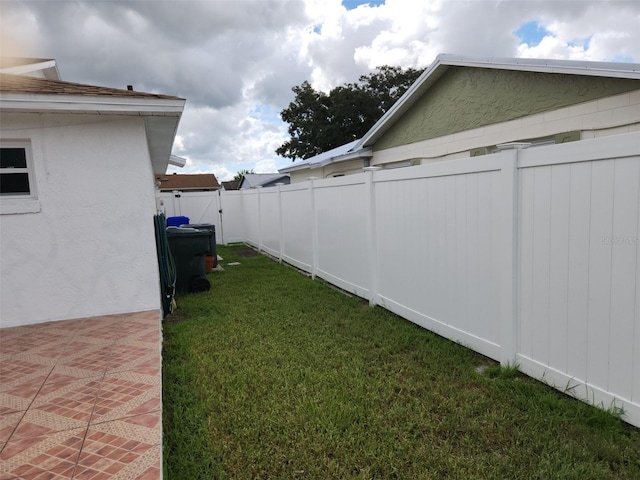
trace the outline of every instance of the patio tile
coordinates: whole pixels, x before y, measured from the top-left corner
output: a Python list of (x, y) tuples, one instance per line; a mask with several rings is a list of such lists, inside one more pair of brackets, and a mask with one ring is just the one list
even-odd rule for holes
[(122, 317), (118, 315), (113, 315), (86, 320), (80, 328), (76, 332), (75, 339), (80, 340), (86, 340), (95, 342), (110, 343), (114, 342), (123, 335), (122, 331), (123, 325)]
[(4, 415), (0, 415), (0, 453), (6, 443), (10, 438), (23, 416), (25, 412), (17, 412)]
[(28, 408), (32, 401), (32, 399), (26, 399), (22, 397), (10, 395), (0, 391), (0, 415), (15, 414), (13, 413), (24, 412)]
[(43, 476), (39, 478), (70, 478), (78, 458), (86, 428), (82, 428), (35, 437), (13, 438), (6, 444), (0, 455), (0, 472), (4, 473), (4, 478), (37, 478), (45, 472), (51, 473), (50, 477)]
[(0, 365), (0, 391), (4, 392), (25, 385), (31, 385), (44, 382), (51, 371), (53, 367), (53, 363), (46, 359), (40, 359), (34, 358), (26, 359), (10, 358), (2, 361)]
[(74, 354), (60, 359), (53, 369), (52, 373), (66, 375), (79, 378), (98, 376), (104, 375), (110, 360), (112, 351), (112, 345), (94, 345), (85, 348)]
[(157, 310), (132, 314), (80, 319), (5, 329), (0, 329), (0, 480), (83, 479), (158, 479), (161, 474), (161, 347), (160, 314)]
[[(155, 410), (159, 411), (160, 407), (161, 390), (159, 385), (137, 381), (125, 372), (125, 375), (107, 375), (102, 383), (96, 402), (94, 411), (91, 420), (92, 424), (119, 419), (137, 414), (146, 413)], [(159, 402), (154, 402), (155, 398)]]
[(92, 426), (88, 431), (79, 459), (74, 479), (95, 478), (100, 474), (108, 474), (111, 479), (128, 478), (139, 478), (154, 468), (160, 469), (161, 450), (159, 430), (130, 424), (120, 421), (114, 421)]
[(44, 391), (36, 397), (33, 403), (25, 415), (23, 421), (51, 429), (53, 431), (61, 431), (86, 426), (91, 418), (102, 379), (94, 378), (85, 378), (69, 383), (51, 385), (61, 387), (50, 392)]
[(129, 370), (128, 371), (130, 374), (141, 375), (148, 377), (154, 381), (159, 384), (160, 383), (161, 375), (160, 368), (161, 364), (161, 360), (159, 354), (154, 357), (144, 361), (138, 364)]
[(41, 390), (48, 377), (46, 372), (53, 367), (44, 367), (43, 369), (39, 369), (35, 375), (26, 375), (23, 380), (16, 380), (14, 379), (10, 382), (0, 384), (0, 415), (26, 410)]
[(140, 347), (133, 345), (116, 345), (113, 350), (113, 354), (110, 358), (107, 365), (107, 374), (122, 371), (130, 370), (148, 361), (158, 361), (159, 356), (159, 352), (149, 348)]
[(149, 325), (159, 326), (161, 319), (161, 314), (159, 310), (149, 310), (146, 311), (130, 313), (122, 315), (123, 321), (129, 322), (133, 321)]

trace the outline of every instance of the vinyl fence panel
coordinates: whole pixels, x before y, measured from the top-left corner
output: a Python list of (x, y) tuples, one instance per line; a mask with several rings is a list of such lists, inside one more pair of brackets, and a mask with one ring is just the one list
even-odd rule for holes
[(393, 170), (372, 171), (334, 179), (314, 180), (275, 188), (221, 193), (222, 228), (233, 225), (234, 236), (312, 274), (384, 307), (416, 323), (505, 364), (517, 364), (522, 371), (576, 397), (600, 406), (624, 408), (624, 419), (640, 427), (640, 132), (556, 145), (532, 148)]
[(314, 221), (314, 215), (311, 207), (312, 203), (311, 198), (313, 192), (310, 182), (281, 187), (282, 195), (282, 212), (283, 260), (307, 272), (312, 272), (313, 256), (313, 238), (312, 225)]
[(270, 254), (279, 258), (280, 254), (281, 221), (280, 214), (280, 189), (276, 187), (274, 188), (267, 188), (259, 189), (258, 192), (260, 199), (260, 219), (261, 241), (260, 248)]
[(319, 183), (315, 191), (317, 236), (318, 240), (318, 257), (317, 274), (327, 280), (345, 290), (367, 299), (371, 280), (371, 271), (367, 246), (367, 204), (361, 200), (366, 197), (365, 173), (349, 176), (329, 179)]
[[(468, 345), (494, 358), (499, 359), (500, 316), (498, 298), (499, 281), (498, 268), (498, 243), (494, 241), (499, 235), (499, 203), (491, 188), (499, 181), (500, 173), (490, 159), (450, 162), (450, 171), (428, 165), (404, 170), (400, 178), (400, 172), (380, 172), (375, 183), (376, 196), (379, 278), (379, 303), (425, 327)], [(463, 162), (470, 173), (459, 174)], [(486, 166), (483, 170), (477, 172), (478, 166)]]
[(639, 138), (637, 134), (603, 138), (598, 142), (586, 142), (522, 151), (520, 174), (520, 230), (518, 343), (519, 349), (518, 361), (524, 371), (581, 398), (605, 407), (623, 406), (631, 423), (640, 424), (639, 370), (640, 324), (638, 301), (640, 187), (640, 165)]

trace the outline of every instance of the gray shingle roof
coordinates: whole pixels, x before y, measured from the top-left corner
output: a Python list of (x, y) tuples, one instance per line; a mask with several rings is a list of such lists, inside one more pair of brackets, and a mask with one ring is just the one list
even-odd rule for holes
[(20, 75), (4, 74), (0, 74), (0, 92), (5, 93), (25, 93), (47, 95), (77, 95), (94, 96), (136, 98), (177, 99), (183, 100), (178, 97), (167, 95), (147, 93), (124, 89), (119, 89), (107, 87), (87, 85), (71, 82), (52, 80)]

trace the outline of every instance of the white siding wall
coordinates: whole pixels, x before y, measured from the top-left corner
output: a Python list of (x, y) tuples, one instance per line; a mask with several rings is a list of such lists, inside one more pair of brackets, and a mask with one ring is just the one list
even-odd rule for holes
[(74, 115), (31, 115), (4, 113), (0, 118), (2, 139), (31, 140), (40, 211), (36, 213), (0, 215), (0, 328), (54, 320), (160, 309), (159, 282), (153, 220), (155, 209), (153, 177), (142, 118), (82, 115), (82, 122)]

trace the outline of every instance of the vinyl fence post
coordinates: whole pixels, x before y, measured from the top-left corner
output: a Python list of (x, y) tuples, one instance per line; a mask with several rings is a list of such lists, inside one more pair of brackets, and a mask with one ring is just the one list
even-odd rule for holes
[(370, 278), (369, 305), (372, 307), (377, 304), (376, 300), (378, 291), (379, 269), (378, 262), (377, 220), (376, 222), (376, 205), (375, 190), (374, 175), (376, 171), (380, 170), (380, 167), (365, 167), (364, 169), (366, 176), (367, 193), (366, 204), (368, 205), (367, 218), (368, 252), (368, 262), (370, 266)]
[(519, 207), (518, 166), (520, 146), (509, 152), (510, 157), (505, 158), (505, 165), (502, 170), (504, 190), (504, 211), (500, 250), (503, 256), (500, 262), (501, 276), (500, 296), (501, 328), (500, 334), (501, 342), (501, 365), (506, 366), (515, 366), (516, 362), (517, 348), (518, 308), (518, 236), (519, 226), (518, 219)]
[(222, 201), (223, 195), (222, 190), (218, 190), (218, 207), (219, 229), (219, 235), (220, 243), (226, 246), (227, 244), (224, 238), (223, 214), (223, 199)]
[(256, 186), (257, 192), (258, 199), (257, 203), (258, 215), (258, 252), (262, 252), (263, 237), (262, 230), (262, 219), (261, 196), (261, 192), (262, 186)]
[(278, 256), (279, 260), (279, 264), (283, 262), (284, 246), (284, 224), (282, 202), (282, 187), (285, 183), (276, 183), (277, 188), (278, 200), (278, 208), (279, 230), (279, 252)]
[(180, 201), (181, 195), (182, 192), (178, 190), (174, 190), (172, 191), (173, 195), (174, 215), (178, 216), (182, 216), (181, 209), (181, 205)]
[(318, 266), (318, 240), (317, 219), (317, 215), (315, 201), (314, 182), (318, 177), (308, 177), (309, 185), (310, 199), (311, 213), (310, 218), (311, 222), (312, 244), (312, 260), (311, 271), (312, 279), (315, 280)]

